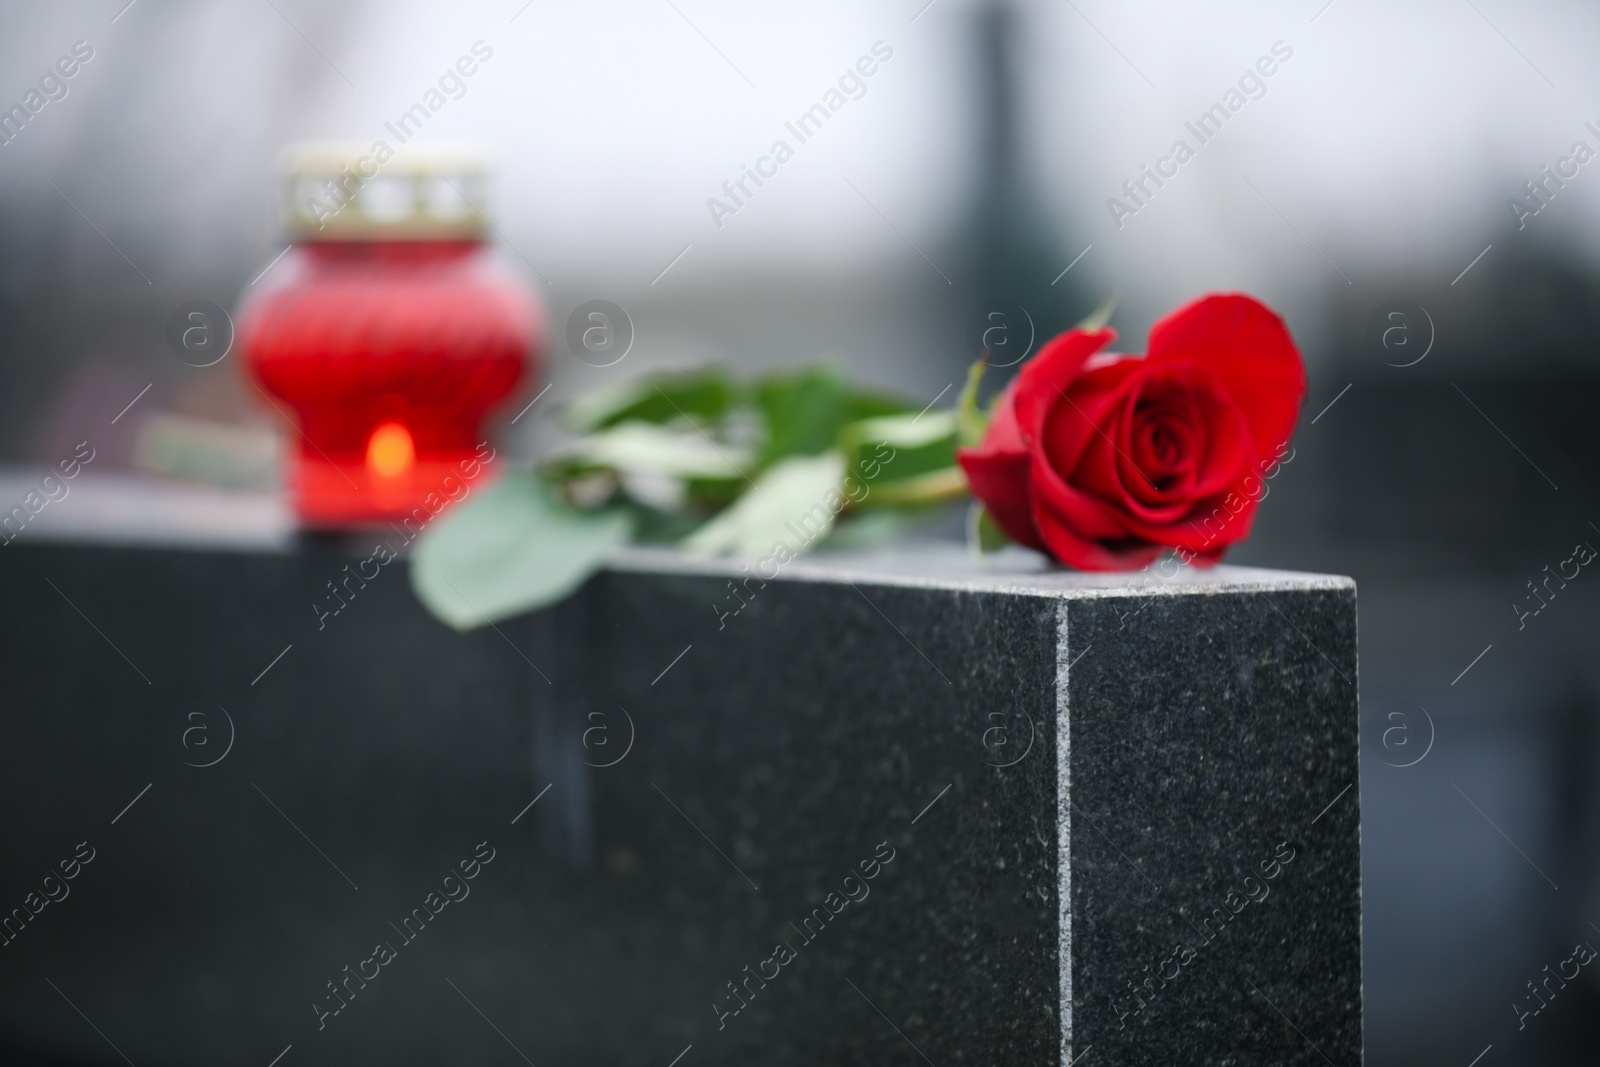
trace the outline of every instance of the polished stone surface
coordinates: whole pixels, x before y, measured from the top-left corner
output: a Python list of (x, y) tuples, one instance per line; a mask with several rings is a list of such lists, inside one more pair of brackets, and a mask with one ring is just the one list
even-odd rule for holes
[[(765, 586), (732, 565), (636, 551), (558, 609), (462, 635), (431, 621), (411, 597), (401, 562), (388, 565), (320, 628), (313, 605), (371, 546), (233, 538), (225, 523), (208, 533), (145, 531), (137, 547), (31, 530), (0, 552), (0, 593), (11, 743), (0, 751), (0, 795), (11, 815), (4, 890), (15, 907), (83, 840), (96, 850), (63, 898), (32, 917), (0, 957), (0, 1030), (14, 1042), (103, 1062), (111, 1051), (70, 1002), (136, 1063), (267, 1062), (293, 1044), (283, 1063), (669, 1063), (972, 1063), (1356, 1063), (1360, 1056), (1360, 935), (1354, 588), (1346, 579), (1224, 568), (1176, 579), (1041, 572), (1026, 556), (981, 566), (950, 550), (798, 560)], [(468, 882), (459, 867), (492, 850)]]

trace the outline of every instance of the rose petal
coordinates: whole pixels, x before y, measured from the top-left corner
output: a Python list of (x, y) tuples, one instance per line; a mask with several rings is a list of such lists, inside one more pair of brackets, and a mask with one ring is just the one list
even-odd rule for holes
[(1127, 529), (1110, 506), (1074, 488), (1052, 469), (1042, 448), (1035, 448), (1031, 473), (1033, 489), (1033, 521), (1050, 553), (1060, 561), (1085, 570), (1121, 570), (1144, 566), (1161, 553), (1161, 546), (1131, 541)]
[[(1170, 531), (1175, 535), (1167, 543), (1190, 552), (1213, 555), (1213, 561), (1220, 558), (1225, 548), (1248, 537), (1261, 498), (1240, 491), (1232, 491), (1209, 498), (1201, 503), (1184, 523)], [(1230, 499), (1236, 511), (1229, 508)]]
[(1046, 409), (1042, 423), (1033, 435), (1044, 448), (1053, 468), (1062, 472), (1074, 472), (1091, 444), (1104, 439), (1103, 426), (1111, 422), (1113, 411), (1124, 401), (1129, 381), (1143, 373), (1144, 362), (1136, 358), (1124, 358), (1103, 365), (1100, 369), (1086, 374)]
[[(1127, 533), (1166, 544), (1180, 543), (1185, 535), (1162, 530), (1182, 521), (1194, 511), (1196, 501), (1234, 487), (1247, 473), (1252, 449), (1244, 418), (1208, 369), (1194, 365), (1134, 363), (1113, 388), (1086, 398), (1087, 405), (1056, 406), (1042, 439), (1051, 468), (1068, 471), (1064, 480), (1077, 490), (1107, 505)], [(1184, 426), (1195, 454), (1187, 458), (1191, 473), (1163, 488), (1131, 457), (1136, 448), (1133, 435), (1141, 403), (1167, 409)], [(1082, 453), (1071, 467), (1066, 466), (1059, 441), (1068, 436), (1085, 439)], [(1084, 425), (1092, 418), (1095, 425), (1085, 433)]]
[(1108, 328), (1089, 330), (1074, 328), (1048, 341), (1034, 357), (1024, 364), (1015, 381), (1015, 413), (1023, 438), (1030, 441), (1036, 436), (1050, 410), (1082, 375), (1085, 361), (1116, 338), (1116, 332)]
[[(1151, 398), (1182, 409), (1199, 436), (1195, 477), (1183, 496), (1188, 502), (1217, 493), (1236, 485), (1249, 471), (1255, 452), (1246, 418), (1209, 369), (1195, 364), (1168, 363), (1164, 365), (1154, 365), (1141, 390), (1141, 398)], [(1132, 467), (1131, 459), (1124, 458), (1126, 466)]]
[(1015, 399), (1017, 380), (1013, 379), (1002, 391), (993, 404), (991, 418), (979, 448), (986, 451), (1025, 452), (1027, 447), (1019, 426), (1015, 411)]
[[(1128, 396), (1116, 425), (1116, 455), (1107, 459), (1116, 472), (1116, 487), (1135, 515), (1149, 521), (1169, 521), (1182, 515), (1174, 507), (1184, 508), (1194, 499), (1191, 487), (1196, 469), (1205, 457), (1208, 438), (1204, 421), (1187, 397), (1161, 380), (1161, 370), (1146, 363), (1147, 369)], [(1140, 410), (1147, 405), (1167, 409), (1170, 421), (1183, 427), (1182, 437), (1187, 447), (1186, 453), (1177, 459), (1186, 476), (1165, 487), (1158, 485), (1155, 479), (1161, 471), (1153, 472), (1134, 460), (1135, 445), (1134, 432), (1140, 421)]]
[(985, 452), (978, 449), (959, 449), (956, 457), (966, 474), (970, 490), (985, 506), (998, 525), (1016, 542), (1043, 551), (1048, 550), (1034, 526), (1029, 474), (1031, 461), (1028, 453)]
[(1283, 319), (1259, 302), (1243, 294), (1218, 294), (1202, 298), (1160, 320), (1151, 328), (1147, 358), (1152, 362), (1176, 362), (1190, 360), (1210, 368), (1244, 414), (1259, 459), (1269, 456), (1291, 436), (1306, 389), (1304, 364)]
[(1174, 492), (1193, 477), (1204, 438), (1200, 428), (1191, 424), (1191, 412), (1176, 405), (1163, 402), (1153, 402), (1147, 397), (1141, 397), (1129, 425), (1129, 457), (1137, 468), (1149, 475), (1160, 492)]
[[(1126, 457), (1129, 424), (1139, 398), (1150, 377), (1151, 367), (1138, 361), (1114, 390), (1105, 396), (1094, 398), (1091, 407), (1097, 423), (1075, 465), (1069, 469), (1058, 463), (1055, 468), (1071, 470), (1065, 480), (1080, 491), (1105, 504), (1111, 513), (1118, 515), (1124, 536), (1134, 531), (1130, 519), (1156, 524), (1179, 521), (1192, 508), (1192, 496), (1181, 493), (1167, 499)], [(1078, 427), (1081, 423), (1076, 415), (1090, 416), (1090, 410), (1072, 411), (1063, 406), (1057, 409), (1046, 435), (1056, 436), (1058, 426)], [(1125, 439), (1120, 445), (1113, 434)], [(1138, 493), (1132, 487), (1137, 483)]]
[(956, 458), (965, 472), (972, 494), (983, 503), (997, 523), (1014, 541), (1042, 551), (1046, 550), (1033, 525), (1029, 476), (1030, 458), (1017, 423), (1014, 407), (1015, 378), (996, 399), (990, 422), (982, 442), (977, 447), (956, 449)]

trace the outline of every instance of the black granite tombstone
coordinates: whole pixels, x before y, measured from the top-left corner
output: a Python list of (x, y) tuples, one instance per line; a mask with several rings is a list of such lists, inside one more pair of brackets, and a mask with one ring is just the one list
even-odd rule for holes
[(460, 635), (431, 620), (412, 598), (402, 562), (362, 568), (371, 552), (267, 539), (249, 547), (64, 543), (45, 534), (5, 546), (0, 575), (8, 727), (0, 778), (7, 819), (0, 1028), (15, 1047), (136, 1064), (279, 1063), (792, 1064), (1357, 1063), (1362, 1053), (1354, 589), (1347, 579), (1246, 570), (1105, 576), (975, 566), (958, 553), (797, 560), (768, 582), (735, 565), (632, 553), (560, 608)]

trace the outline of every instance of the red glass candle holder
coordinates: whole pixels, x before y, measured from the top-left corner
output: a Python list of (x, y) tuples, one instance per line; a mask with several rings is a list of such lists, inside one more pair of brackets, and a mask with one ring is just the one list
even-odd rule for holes
[(460, 482), (481, 482), (484, 418), (516, 389), (536, 362), (540, 317), (524, 286), (493, 264), (483, 237), (483, 219), (464, 189), (481, 187), (481, 169), (457, 156), (366, 167), (380, 172), (362, 180), (355, 157), (325, 152), (302, 155), (292, 169), (290, 218), (296, 241), (239, 313), (238, 335), (246, 366), (267, 399), (298, 423), (288, 474), (292, 504), (304, 525), (338, 527), (403, 518), (422, 506), (429, 515), (461, 495)]

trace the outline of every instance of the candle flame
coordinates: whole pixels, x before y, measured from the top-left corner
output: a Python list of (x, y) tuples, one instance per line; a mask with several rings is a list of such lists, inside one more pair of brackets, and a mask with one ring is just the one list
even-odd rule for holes
[(366, 458), (366, 465), (373, 474), (381, 478), (392, 479), (409, 471), (415, 463), (415, 450), (412, 436), (404, 425), (397, 422), (388, 422), (377, 427), (370, 437)]

